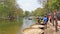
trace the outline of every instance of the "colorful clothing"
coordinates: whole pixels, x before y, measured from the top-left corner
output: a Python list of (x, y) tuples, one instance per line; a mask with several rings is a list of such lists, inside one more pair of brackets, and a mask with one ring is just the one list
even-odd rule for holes
[(46, 17), (45, 18), (44, 16), (43, 21), (45, 25), (48, 21), (48, 18)]

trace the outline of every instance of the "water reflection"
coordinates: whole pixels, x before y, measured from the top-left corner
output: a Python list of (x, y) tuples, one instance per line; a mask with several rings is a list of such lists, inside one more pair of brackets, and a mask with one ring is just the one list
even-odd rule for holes
[(20, 27), (16, 25), (17, 26), (13, 26), (5, 28), (0, 28), (0, 34), (17, 34), (17, 33), (20, 29)]
[(22, 30), (28, 27), (33, 24), (35, 24), (34, 20), (32, 19), (33, 20), (29, 20), (28, 18), (23, 20)]
[[(19, 21), (21, 20), (17, 20), (20, 22), (11, 22), (4, 20), (0, 21), (1, 22), (0, 25), (0, 34), (21, 34), (21, 30), (25, 29), (26, 28), (35, 23), (33, 20), (28, 20), (28, 17), (26, 20), (24, 17), (23, 22), (23, 24)], [(20, 25), (22, 24), (22, 26)]]
[[(0, 20), (0, 34), (18, 34), (18, 32), (20, 32), (20, 28), (22, 23), (21, 21), (23, 20), (19, 20), (19, 22), (15, 21), (12, 21), (12, 22), (8, 20)], [(19, 34), (20, 34), (20, 33), (19, 33)]]

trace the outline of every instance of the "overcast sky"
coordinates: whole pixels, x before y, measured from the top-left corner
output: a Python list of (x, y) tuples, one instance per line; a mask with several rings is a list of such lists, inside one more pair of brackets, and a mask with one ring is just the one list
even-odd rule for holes
[(32, 11), (39, 7), (43, 8), (42, 7), (42, 4), (40, 4), (36, 1), (38, 0), (17, 0), (18, 5), (19, 3), (20, 9), (21, 7), (24, 11), (28, 10), (26, 11)]

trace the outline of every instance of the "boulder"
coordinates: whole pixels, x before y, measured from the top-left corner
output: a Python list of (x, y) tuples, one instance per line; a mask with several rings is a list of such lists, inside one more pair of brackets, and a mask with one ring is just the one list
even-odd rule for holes
[(28, 29), (24, 29), (22, 33), (23, 34), (42, 34), (44, 31), (42, 29), (32, 28), (26, 28)]

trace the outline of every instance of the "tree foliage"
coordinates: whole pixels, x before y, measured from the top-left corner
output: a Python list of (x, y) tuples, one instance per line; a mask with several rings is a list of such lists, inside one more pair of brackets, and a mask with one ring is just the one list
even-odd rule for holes
[(29, 11), (25, 11), (24, 14), (25, 18), (26, 17), (30, 16), (30, 12)]
[(48, 7), (50, 11), (52, 11), (56, 9), (59, 10), (60, 8), (60, 0), (48, 0), (47, 4), (45, 6), (46, 9)]
[[(39, 15), (39, 16), (47, 14), (49, 12), (53, 12), (56, 8), (59, 12), (60, 8), (60, 0), (39, 0), (41, 1), (38, 0), (38, 3), (39, 1), (41, 5), (41, 3), (44, 5), (43, 8), (39, 8), (34, 11), (34, 15), (37, 15), (35, 16)], [(44, 2), (42, 2), (42, 1), (43, 1)], [(46, 3), (46, 1), (47, 1), (47, 2)]]
[(42, 16), (46, 15), (46, 10), (43, 8), (37, 8), (33, 13), (34, 16)]
[(23, 14), (23, 10), (21, 8), (17, 8), (16, 5), (16, 1), (14, 0), (3, 0), (5, 1), (0, 0), (0, 17), (6, 17), (10, 16), (11, 17), (22, 16)]

